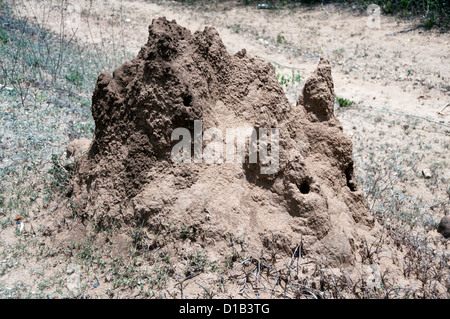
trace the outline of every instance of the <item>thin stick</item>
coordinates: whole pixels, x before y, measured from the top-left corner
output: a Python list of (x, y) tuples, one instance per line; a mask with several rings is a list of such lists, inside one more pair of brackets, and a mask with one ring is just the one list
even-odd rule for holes
[(36, 234), (36, 233), (32, 224), (30, 220), (29, 223), (31, 227), (31, 231), (32, 231), (35, 236)]
[(235, 266), (234, 265), (233, 270), (242, 264), (243, 264), (248, 261), (252, 259), (252, 257), (249, 258), (241, 262)]
[(413, 28), (408, 28), (403, 30), (397, 31), (392, 32), (384, 34), (387, 36), (394, 35), (395, 35), (399, 33), (404, 33), (415, 30), (416, 29), (418, 28), (416, 27), (411, 27)]
[(195, 281), (194, 282), (194, 283), (201, 287), (202, 288), (203, 288), (207, 296), (209, 296), (210, 299), (212, 299), (214, 295), (214, 293), (210, 291), (202, 285)]
[(447, 103), (441, 110), (436, 113), (441, 114), (442, 114), (442, 113), (450, 104), (450, 103)]
[(291, 267), (294, 259), (295, 259), (295, 255), (299, 247), (299, 244), (294, 251), (292, 255), (291, 259), (289, 263), (289, 268)]

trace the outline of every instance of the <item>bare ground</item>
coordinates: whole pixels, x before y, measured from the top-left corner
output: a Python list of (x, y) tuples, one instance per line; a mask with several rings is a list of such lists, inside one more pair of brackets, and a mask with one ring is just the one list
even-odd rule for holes
[[(183, 6), (176, 2), (118, 1), (101, 2), (81, 1), (69, 4), (64, 12), (41, 1), (18, 1), (17, 14), (30, 18), (56, 32), (61, 32), (61, 16), (65, 22), (64, 31), (76, 41), (100, 46), (115, 52), (126, 50), (135, 55), (146, 40), (148, 26), (154, 18), (161, 16), (172, 19), (194, 31), (211, 25), (216, 28), (228, 49), (233, 53), (245, 48), (249, 54), (260, 56), (279, 65), (279, 73), (287, 76), (298, 70), (304, 80), (314, 70), (321, 55), (327, 56), (331, 60), (336, 96), (352, 100), (357, 108), (336, 108), (337, 116), (343, 124), (345, 133), (352, 137), (358, 182), (365, 191), (374, 214), (385, 224), (392, 241), (415, 243), (424, 241), (434, 250), (448, 255), (448, 243), (436, 231), (436, 225), (442, 217), (448, 213), (450, 197), (450, 158), (450, 107), (444, 108), (450, 101), (450, 39), (449, 34), (415, 28), (418, 21), (400, 21), (394, 17), (382, 16), (379, 30), (367, 27), (367, 15), (330, 5), (311, 8), (284, 9), (279, 11), (265, 10), (231, 4), (212, 4), (200, 7)], [(68, 270), (64, 258), (42, 246), (39, 258), (22, 256), (34, 256), (33, 252), (19, 254), (15, 249), (28, 252), (30, 246), (17, 234), (15, 222), (1, 229), (3, 253), (1, 280), (3, 296), (7, 296), (8, 288), (31, 297), (30, 290), (52, 292), (55, 296), (74, 295), (80, 297), (79, 289), (83, 295), (117, 297), (156, 296), (148, 291), (144, 293), (137, 282), (146, 278), (145, 264), (133, 260), (134, 272), (128, 276), (124, 274), (131, 266), (120, 268), (120, 263), (112, 252), (107, 260), (118, 265), (120, 275), (109, 273), (102, 277), (100, 287), (93, 288), (98, 278), (74, 271)], [(205, 296), (207, 279), (217, 280), (216, 276), (205, 275), (195, 283), (183, 282), (155, 297), (169, 297), (173, 291), (183, 291), (183, 284), (193, 286), (192, 295)], [(102, 263), (101, 256), (89, 247), (87, 239), (74, 244), (84, 256)], [(288, 99), (294, 103), (302, 87), (304, 81), (285, 86)], [(187, 258), (195, 264), (205, 263), (212, 258), (199, 252)], [(35, 218), (48, 208), (38, 200), (30, 219)], [(406, 266), (409, 259), (404, 259), (403, 272), (420, 270), (424, 265)], [(231, 285), (225, 295), (238, 295), (243, 286)], [(114, 290), (115, 286), (123, 287), (128, 281), (133, 288)], [(214, 281), (218, 292), (227, 283)], [(432, 176), (426, 179), (421, 172), (429, 168)], [(19, 282), (27, 286), (26, 293), (17, 287)], [(152, 269), (163, 277), (169, 272)], [(389, 233), (392, 228), (399, 237)], [(120, 277), (124, 282), (115, 282)]]

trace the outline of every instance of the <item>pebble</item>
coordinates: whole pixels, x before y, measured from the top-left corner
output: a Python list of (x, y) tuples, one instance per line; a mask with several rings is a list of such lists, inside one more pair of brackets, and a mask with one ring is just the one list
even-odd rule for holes
[(427, 179), (431, 178), (432, 176), (431, 170), (429, 169), (423, 169), (422, 171), (422, 175)]
[(442, 218), (438, 226), (437, 231), (445, 238), (450, 238), (450, 215), (447, 215)]
[(379, 267), (375, 262), (368, 267), (368, 271), (370, 274), (366, 280), (367, 288), (372, 289), (380, 288), (382, 284), (382, 278), (381, 271)]
[(70, 275), (77, 271), (78, 269), (79, 271), (79, 266), (74, 264), (69, 264), (66, 269), (66, 274)]

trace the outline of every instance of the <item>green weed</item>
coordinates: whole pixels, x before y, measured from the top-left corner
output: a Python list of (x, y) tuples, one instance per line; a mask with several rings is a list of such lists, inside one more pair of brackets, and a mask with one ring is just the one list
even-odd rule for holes
[(336, 102), (338, 103), (339, 107), (349, 107), (354, 105), (356, 103), (353, 101), (345, 98), (337, 97), (336, 98)]
[(277, 43), (282, 44), (288, 43), (287, 42), (284, 36), (280, 33), (278, 33), (277, 38)]
[(65, 75), (65, 79), (76, 86), (79, 87), (81, 86), (84, 80), (83, 74), (81, 73), (79, 69), (73, 68), (69, 68), (69, 73)]
[(0, 26), (0, 42), (3, 44), (7, 44), (9, 40), (9, 39), (4, 30)]

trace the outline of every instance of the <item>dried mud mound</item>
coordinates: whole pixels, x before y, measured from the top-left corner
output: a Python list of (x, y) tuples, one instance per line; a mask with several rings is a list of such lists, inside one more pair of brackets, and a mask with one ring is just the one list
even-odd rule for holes
[[(163, 17), (153, 21), (149, 29), (148, 41), (135, 58), (116, 69), (112, 75), (106, 72), (99, 76), (92, 102), (92, 112), (95, 122), (95, 138), (79, 162), (78, 169), (73, 179), (70, 195), (80, 214), (100, 226), (118, 228), (142, 225), (150, 238), (164, 229), (186, 229), (183, 237), (177, 239), (201, 242), (203, 246), (214, 246), (219, 253), (229, 245), (230, 237), (239, 238), (255, 249), (274, 244), (280, 252), (289, 255), (301, 244), (303, 253), (322, 257), (331, 264), (353, 263), (356, 251), (366, 233), (374, 227), (363, 193), (356, 184), (353, 174), (352, 145), (334, 114), (334, 91), (330, 65), (326, 59), (321, 59), (316, 71), (307, 81), (295, 107), (290, 105), (277, 81), (272, 65), (260, 58), (248, 56), (245, 49), (233, 55), (228, 53), (216, 30), (208, 27), (194, 33)], [(193, 134), (195, 120), (202, 120), (203, 131), (213, 127), (224, 134), (227, 128), (279, 128), (279, 164), (276, 172), (265, 174), (261, 163), (223, 163), (175, 163), (171, 157), (171, 150), (178, 141), (172, 141), (171, 135), (175, 128), (186, 128)]]

